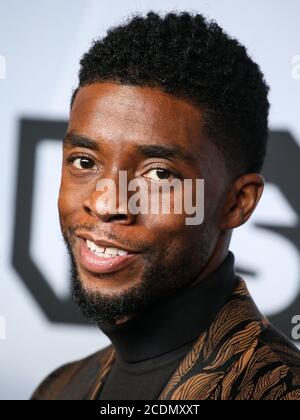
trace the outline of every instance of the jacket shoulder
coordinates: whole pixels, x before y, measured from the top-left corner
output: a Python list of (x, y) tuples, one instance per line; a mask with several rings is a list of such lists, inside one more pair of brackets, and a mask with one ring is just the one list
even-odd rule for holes
[(270, 324), (261, 334), (259, 338), (260, 349), (267, 348), (267, 366), (272, 367), (269, 371), (269, 375), (270, 381), (274, 381), (276, 386), (274, 387), (272, 392), (266, 394), (264, 399), (298, 400), (300, 400), (300, 352), (294, 344), (289, 339)]
[(37, 388), (31, 396), (31, 400), (61, 400), (84, 399), (94, 382), (98, 373), (112, 351), (112, 346), (109, 346), (80, 360), (66, 364), (60, 367), (47, 376)]

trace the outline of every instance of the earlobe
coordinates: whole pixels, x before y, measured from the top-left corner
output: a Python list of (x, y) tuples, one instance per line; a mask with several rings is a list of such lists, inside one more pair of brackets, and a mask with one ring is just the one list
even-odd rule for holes
[(263, 192), (264, 184), (264, 179), (260, 174), (254, 173), (249, 173), (238, 178), (231, 187), (227, 195), (225, 204), (223, 208), (222, 217), (220, 228), (222, 230), (233, 229), (242, 225), (248, 220), (254, 211), (258, 203)]

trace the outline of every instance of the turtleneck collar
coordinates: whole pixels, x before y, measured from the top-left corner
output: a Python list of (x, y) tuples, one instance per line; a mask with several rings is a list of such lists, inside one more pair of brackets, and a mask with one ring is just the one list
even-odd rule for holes
[(162, 300), (123, 324), (117, 325), (100, 325), (101, 330), (109, 337), (121, 361), (130, 363), (139, 362), (160, 356), (173, 350), (177, 349), (194, 340), (204, 331), (208, 328), (219, 311), (231, 294), (234, 288), (236, 280), (234, 268), (234, 255), (229, 251), (228, 255), (216, 270), (196, 285), (182, 289), (167, 298)]

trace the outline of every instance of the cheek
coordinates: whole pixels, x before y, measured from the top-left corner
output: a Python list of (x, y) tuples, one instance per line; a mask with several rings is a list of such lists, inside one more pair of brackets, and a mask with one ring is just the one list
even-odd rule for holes
[[(177, 195), (172, 193), (170, 200), (168, 196), (165, 196), (166, 200), (170, 203), (170, 207), (164, 208), (170, 210), (167, 214), (163, 213), (160, 207), (160, 213), (150, 211), (151, 207), (151, 200), (157, 203), (157, 201), (162, 202), (162, 197), (159, 198), (155, 195), (148, 199), (148, 206), (149, 214), (138, 214), (137, 226), (140, 226), (146, 229), (150, 236), (154, 237), (156, 243), (169, 247), (171, 244), (180, 243), (183, 241), (187, 242), (186, 247), (189, 242), (193, 242), (195, 238), (199, 238), (203, 229), (202, 223), (193, 225), (189, 224), (188, 222), (193, 215), (190, 211), (190, 207), (188, 213), (184, 212), (186, 207), (183, 201), (183, 194), (181, 193)], [(175, 206), (177, 210), (174, 209), (174, 204), (177, 203)], [(181, 206), (177, 204), (181, 202)], [(156, 206), (153, 207), (158, 210)]]
[(175, 235), (179, 233), (184, 231), (185, 225), (185, 215), (171, 214), (150, 214), (148, 215), (140, 215), (141, 222), (145, 227), (151, 231), (156, 232), (158, 231), (162, 233), (171, 234)]
[(183, 191), (180, 189), (174, 192), (167, 189), (163, 192), (155, 189), (159, 187), (149, 187), (148, 189), (142, 190), (143, 194), (140, 196), (142, 197), (141, 202), (146, 203), (146, 212), (139, 213), (138, 218), (140, 223), (150, 230), (176, 234), (176, 233), (184, 230), (186, 224), (186, 220), (189, 215), (185, 213), (184, 196)]
[(141, 224), (145, 229), (145, 234), (150, 240), (154, 244), (160, 249), (171, 249), (175, 248), (182, 249), (193, 247), (196, 247), (199, 242), (199, 238), (201, 238), (203, 234), (203, 225), (196, 226), (186, 225), (185, 221), (186, 215), (177, 215), (175, 214), (165, 215), (159, 214), (161, 215), (140, 215), (141, 219)]
[(60, 217), (60, 219), (64, 222), (70, 221), (70, 219), (74, 219), (79, 212), (82, 208), (82, 204), (84, 200), (86, 192), (85, 189), (79, 186), (75, 186), (70, 182), (63, 175), (62, 179), (59, 193), (58, 206)]

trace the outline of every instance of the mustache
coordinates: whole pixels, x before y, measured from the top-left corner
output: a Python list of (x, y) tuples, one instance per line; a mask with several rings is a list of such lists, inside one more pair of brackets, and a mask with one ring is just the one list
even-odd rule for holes
[(137, 249), (148, 250), (150, 247), (148, 243), (141, 241), (125, 238), (120, 238), (120, 236), (114, 232), (110, 231), (107, 231), (101, 227), (96, 225), (82, 224), (78, 224), (70, 226), (61, 226), (62, 233), (65, 240), (73, 245), (74, 239), (78, 232), (90, 232), (95, 234), (103, 239), (112, 240), (116, 241), (122, 246), (127, 247), (133, 249)]

